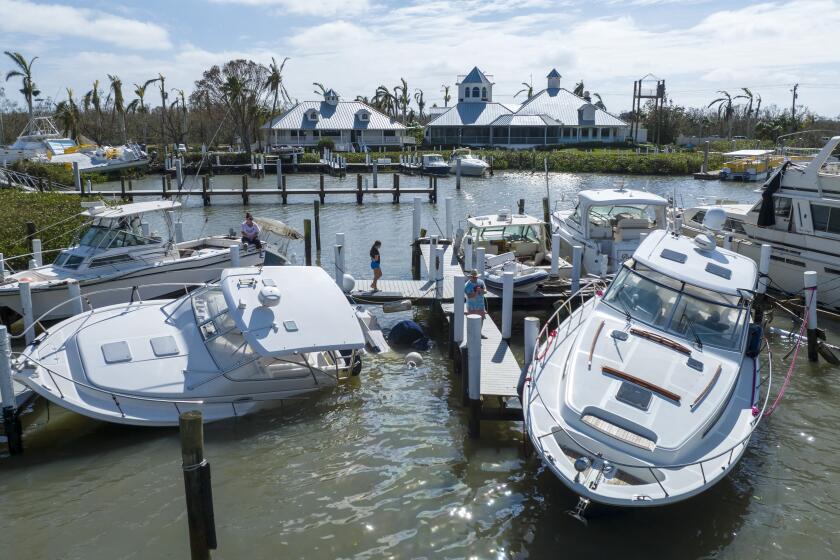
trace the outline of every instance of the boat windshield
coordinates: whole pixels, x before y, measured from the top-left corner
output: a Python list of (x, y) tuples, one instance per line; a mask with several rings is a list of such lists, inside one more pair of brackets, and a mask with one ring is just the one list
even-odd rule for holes
[(470, 233), (475, 241), (496, 241), (500, 240), (511, 241), (525, 241), (538, 242), (540, 238), (535, 226), (529, 225), (510, 225), (506, 226), (495, 226), (483, 228), (474, 228)]
[(212, 286), (194, 292), (191, 297), (196, 323), (207, 348), (216, 364), (221, 371), (228, 371), (234, 369), (247, 362), (253, 361), (257, 356), (247, 343), (230, 316), (227, 304), (220, 287)]
[(691, 342), (731, 351), (740, 351), (749, 316), (749, 309), (740, 298), (696, 287), (677, 280), (650, 269), (642, 269), (639, 264), (636, 270), (624, 266), (614, 280), (604, 297), (604, 301), (621, 313), (630, 315), (633, 319), (686, 339)]
[(134, 246), (155, 243), (156, 240), (145, 238), (140, 233), (140, 219), (129, 221), (124, 218), (115, 224), (99, 223), (92, 225), (80, 236), (79, 245), (95, 248), (116, 248)]
[(656, 225), (661, 213), (664, 218), (663, 206), (649, 205), (638, 206), (622, 205), (614, 206), (594, 206), (589, 209), (589, 220), (592, 225), (604, 227), (616, 226), (622, 220), (646, 220)]

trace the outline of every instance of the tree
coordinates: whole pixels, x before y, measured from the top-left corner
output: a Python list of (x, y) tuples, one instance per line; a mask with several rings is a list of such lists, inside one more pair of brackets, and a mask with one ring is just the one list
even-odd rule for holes
[(73, 139), (79, 138), (79, 128), (81, 117), (79, 108), (73, 97), (73, 91), (70, 87), (66, 89), (68, 99), (60, 102), (56, 105), (55, 113), (62, 126), (63, 133)]
[(744, 109), (743, 114), (746, 121), (746, 129), (745, 131), (746, 135), (750, 135), (751, 131), (751, 123), (753, 112), (753, 108), (754, 96), (750, 89), (742, 86), (741, 90), (745, 93), (733, 97), (733, 100), (738, 99), (743, 99), (748, 100), (748, 102)]
[(167, 92), (165, 88), (165, 77), (160, 73), (156, 81), (158, 81), (161, 98), (161, 118), (160, 141), (160, 146), (163, 151), (164, 157), (167, 151), (166, 145), (165, 128), (166, 106)]
[(447, 107), (448, 106), (448, 102), (451, 100), (451, 96), (449, 92), (450, 88), (450, 86), (446, 85), (442, 85), (444, 95), (443, 100), (444, 98), (444, 106)]
[(518, 97), (520, 94), (525, 93), (526, 95), (526, 99), (530, 99), (533, 95), (533, 85), (526, 82), (522, 82), (523, 87), (524, 88), (515, 93), (514, 98)]
[(573, 93), (579, 97), (583, 97), (585, 91), (584, 87), (585, 87), (583, 82), (582, 80), (576, 84)]
[(83, 100), (83, 104), (86, 114), (92, 106), (95, 113), (95, 127), (93, 131), (87, 130), (97, 144), (102, 144), (102, 102), (99, 79), (93, 82), (93, 88), (84, 94)]
[(154, 79), (149, 79), (141, 85), (136, 83), (134, 85), (135, 87), (134, 92), (137, 98), (131, 102), (127, 108), (127, 111), (132, 112), (136, 112), (141, 115), (143, 140), (144, 147), (148, 141), (147, 134), (148, 108), (145, 104), (145, 96), (147, 87), (152, 84), (158, 81), (158, 77)]
[(313, 83), (313, 84), (318, 89), (314, 90), (314, 93), (323, 97), (325, 96), (327, 90), (326, 89), (324, 85), (320, 83)]
[(122, 139), (124, 144), (128, 144), (126, 120), (126, 112), (122, 90), (122, 83), (119, 77), (115, 75), (107, 74), (110, 81), (110, 90), (113, 95), (113, 108), (115, 113), (119, 115), (121, 122)]
[(728, 129), (727, 138), (731, 138), (732, 132), (732, 118), (734, 114), (733, 97), (726, 91), (722, 90), (718, 90), (718, 93), (722, 94), (722, 97), (716, 99), (709, 103), (708, 108), (712, 108), (716, 104), (719, 121), (721, 118), (724, 123), (728, 123)]
[(208, 103), (225, 107), (228, 111), (247, 153), (251, 154), (251, 140), (258, 129), (260, 119), (267, 105), (267, 97), (270, 91), (267, 78), (270, 73), (268, 67), (249, 60), (237, 59), (229, 61), (220, 67), (216, 65), (205, 71), (201, 79), (195, 82), (194, 96), (207, 96)]
[(7, 81), (14, 77), (20, 77), (22, 81), (22, 89), (18, 90), (25, 96), (30, 120), (33, 116), (33, 99), (42, 93), (38, 89), (32, 78), (32, 66), (39, 57), (34, 57), (28, 63), (20, 52), (17, 52), (3, 51), (14, 63), (17, 67), (17, 70), (12, 70), (6, 73), (5, 80)]
[(410, 102), (410, 94), (408, 90), (407, 82), (404, 78), (400, 78), (401, 84), (394, 87), (394, 97), (396, 101), (396, 105), (395, 110), (397, 111), (401, 110), (402, 114), (402, 123), (406, 122), (407, 109)]
[(596, 107), (602, 110), (606, 111), (607, 109), (601, 97), (598, 93), (593, 93), (594, 97), (597, 98), (597, 102), (593, 105)]
[(419, 109), (419, 118), (422, 122), (423, 116), (423, 111), (426, 104), (424, 99), (424, 95), (422, 89), (417, 89), (415, 92), (414, 97)]
[(373, 100), (372, 100), (375, 107), (387, 115), (392, 117), (395, 116), (396, 98), (385, 85), (380, 85), (376, 90)]
[(269, 66), (269, 72), (266, 84), (273, 96), (271, 112), (271, 119), (275, 116), (278, 98), (279, 96), (283, 101), (284, 105), (290, 102), (290, 98), (283, 82), (282, 72), (286, 62), (289, 60), (289, 57), (285, 57), (280, 65), (278, 66), (274, 57), (272, 57), (272, 62)]

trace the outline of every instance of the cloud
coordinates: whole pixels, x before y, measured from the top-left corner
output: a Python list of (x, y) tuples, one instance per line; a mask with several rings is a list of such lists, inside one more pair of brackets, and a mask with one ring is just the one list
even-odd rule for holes
[(66, 37), (81, 38), (99, 41), (132, 50), (153, 50), (168, 49), (172, 47), (167, 30), (158, 25), (87, 9), (55, 4), (38, 4), (22, 0), (0, 0), (0, 31), (51, 39)]
[(362, 13), (368, 11), (372, 6), (369, 0), (248, 0), (211, 0), (212, 2), (222, 4), (235, 4), (258, 7), (276, 7), (284, 12), (309, 16), (315, 16), (330, 17), (338, 15), (350, 15)]

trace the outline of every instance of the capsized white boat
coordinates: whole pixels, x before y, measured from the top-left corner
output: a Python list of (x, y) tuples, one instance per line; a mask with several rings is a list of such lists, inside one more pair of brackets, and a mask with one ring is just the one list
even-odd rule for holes
[(201, 409), (205, 423), (243, 415), (282, 400), (333, 385), (360, 372), (362, 360), (357, 353), (366, 343), (354, 310), (330, 276), (320, 267), (268, 266), (226, 269), (219, 283), (202, 288), (174, 300), (153, 300), (119, 304), (85, 312), (57, 324), (45, 331), (14, 360), (14, 378), (51, 402), (78, 413), (109, 422), (149, 426), (176, 426), (181, 411)]
[(488, 163), (472, 154), (470, 148), (460, 148), (453, 151), (450, 156), (449, 165), (450, 173), (455, 174), (457, 171), (457, 162), (461, 161), (461, 175), (466, 176), (481, 177), (490, 167)]
[[(74, 308), (72, 304), (59, 305), (68, 299), (68, 280), (78, 280), (84, 300), (96, 308), (130, 299), (130, 287), (144, 285), (144, 298), (151, 299), (179, 291), (177, 284), (200, 284), (218, 279), (222, 269), (231, 265), (231, 245), (239, 245), (240, 265), (249, 266), (268, 260), (268, 264), (285, 264), (284, 239), (279, 237), (279, 243), (264, 243), (264, 255), (252, 245), (240, 245), (239, 237), (217, 235), (179, 242), (175, 240), (174, 225), (168, 211), (178, 209), (180, 202), (162, 200), (111, 206), (95, 206), (80, 213), (88, 224), (72, 246), (61, 251), (53, 263), (6, 275), (0, 274), (0, 312), (7, 317), (23, 314), (20, 296), (20, 281), (28, 281), (31, 287), (34, 319), (54, 320), (70, 316)], [(149, 231), (143, 220), (144, 214), (162, 211), (168, 232), (163, 235)], [(271, 231), (283, 233), (279, 226), (272, 226)], [(122, 292), (111, 288), (126, 288)], [(294, 237), (288, 233), (286, 239)]]
[(504, 272), (513, 272), (513, 288), (515, 292), (533, 294), (542, 282), (546, 281), (550, 277), (549, 272), (543, 269), (521, 263), (517, 261), (514, 253), (510, 252), (485, 258), (486, 266), (484, 280), (488, 288), (498, 291), (504, 291)]
[(716, 247), (708, 234), (694, 240), (661, 230), (651, 231), (629, 261), (625, 262), (603, 297), (594, 297), (573, 311), (568, 301), (547, 324), (541, 335), (523, 390), (525, 426), (536, 451), (550, 471), (581, 498), (614, 506), (655, 506), (676, 502), (701, 493), (723, 478), (741, 458), (766, 406), (770, 383), (770, 363), (760, 363), (761, 327), (750, 323), (751, 298), (759, 277), (753, 260)]

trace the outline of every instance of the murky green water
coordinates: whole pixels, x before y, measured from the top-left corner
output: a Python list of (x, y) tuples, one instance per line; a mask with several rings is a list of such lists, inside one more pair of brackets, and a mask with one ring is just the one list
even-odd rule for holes
[[(584, 558), (830, 558), (840, 555), (840, 440), (835, 433), (840, 421), (837, 368), (800, 362), (780, 409), (760, 427), (743, 459), (728, 478), (697, 498), (664, 509), (628, 511), (593, 511), (587, 528), (565, 514), (577, 501), (534, 457), (523, 456), (521, 423), (484, 423), (480, 441), (468, 439), (465, 414), (456, 397), (457, 382), (440, 350), (432, 349), (422, 367), (407, 371), (399, 356), (367, 358), (361, 379), (275, 410), (205, 427), (206, 452), (212, 466), (219, 558), (543, 558), (585, 554)], [(189, 553), (177, 430), (135, 428), (104, 424), (43, 404), (27, 417), (26, 453), (18, 458), (0, 457), (0, 558), (185, 558)], [(409, 277), (411, 204), (391, 205), (389, 195), (376, 195), (359, 208), (352, 196), (328, 198), (321, 214), (324, 267), (331, 267), (334, 233), (345, 232), (349, 249), (347, 268), (359, 278), (368, 275), (367, 249), (374, 239), (382, 239), (384, 277)], [(546, 184), (543, 174), (501, 173), (487, 180), (464, 179), (463, 190), (456, 193), (453, 180), (441, 181), (441, 205), (423, 205), (423, 226), (436, 231), (432, 215), (443, 229), (443, 197), (453, 196), (456, 217), (492, 212), (526, 198), (526, 210), (538, 215)], [(626, 178), (627, 186), (675, 196), (688, 206), (701, 196), (753, 200), (750, 187), (678, 178)], [(236, 197), (204, 209), (194, 196), (182, 214), (187, 236), (237, 229), (244, 210)], [(251, 212), (280, 219), (298, 228), (312, 213), (312, 200), (296, 197), (284, 208), (278, 198), (252, 197)], [(614, 185), (615, 176), (554, 174), (549, 180), (553, 200), (568, 207), (578, 189)], [(787, 370), (789, 341), (774, 340), (777, 385)], [(317, 185), (317, 176), (289, 176), (289, 188)], [(379, 315), (385, 328), (413, 314)], [(418, 308), (413, 315), (424, 325), (434, 325), (426, 312)], [(426, 179), (403, 177), (401, 187), (426, 184)], [(218, 177), (217, 185), (238, 185), (238, 177)], [(826, 323), (830, 339), (837, 340), (838, 324)], [(290, 249), (302, 260), (302, 243)], [(791, 321), (778, 319), (776, 325), (791, 329)], [(514, 333), (514, 342), (521, 346), (521, 331)], [(525, 313), (515, 315), (517, 327)]]

